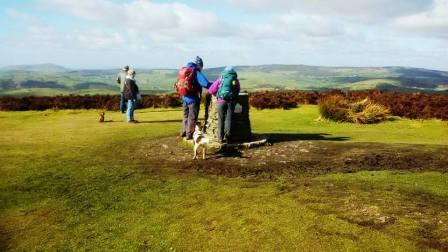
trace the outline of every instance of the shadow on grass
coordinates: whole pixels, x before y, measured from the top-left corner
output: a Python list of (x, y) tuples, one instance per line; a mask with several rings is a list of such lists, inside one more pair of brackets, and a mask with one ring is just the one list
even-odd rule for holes
[[(314, 141), (318, 140), (325, 141), (347, 141), (351, 139), (348, 137), (331, 137), (331, 134), (325, 133), (304, 134), (290, 133), (273, 133), (269, 134), (262, 134), (268, 138), (268, 143), (272, 144), (284, 142), (304, 140), (302, 141)], [(217, 154), (213, 159), (219, 159), (228, 157), (247, 158), (242, 154), (244, 154), (239, 148), (223, 146), (221, 150)]]
[(246, 159), (249, 157), (244, 156), (242, 151), (236, 148), (228, 148), (224, 147), (211, 159), (220, 159), (230, 157), (234, 157)]
[(389, 122), (393, 122), (401, 120), (400, 119), (400, 117), (396, 116), (392, 116), (388, 117), (385, 121)]
[(154, 113), (167, 112), (182, 111), (182, 108), (178, 108), (180, 109), (166, 109), (162, 110), (146, 111), (138, 112), (143, 114), (146, 113)]
[[(173, 119), (169, 120), (156, 120), (152, 121), (148, 120), (138, 120), (139, 123), (172, 123), (176, 122), (177, 123), (181, 123), (182, 121), (182, 119)], [(202, 118), (198, 118), (198, 121), (205, 120)]]
[(176, 122), (177, 123), (181, 123), (182, 121), (183, 120), (176, 119), (174, 120), (163, 120), (147, 121), (140, 121), (139, 119), (138, 123), (172, 123)]
[[(161, 120), (147, 121), (143, 121), (137, 120), (137, 124), (144, 123), (142, 124), (149, 123), (175, 123), (173, 122), (179, 123), (183, 121), (181, 120), (175, 119), (177, 120)], [(126, 121), (122, 120), (116, 120), (118, 121), (111, 120), (107, 120), (101, 123), (126, 123)]]
[(337, 141), (337, 142), (350, 140), (350, 138), (348, 137), (331, 137), (331, 134), (325, 133), (316, 133), (308, 134), (302, 133), (304, 134), (296, 133), (274, 133), (270, 134), (265, 134), (268, 138), (270, 143), (276, 143), (293, 141), (306, 140), (312, 140), (317, 141), (315, 140), (330, 141)]

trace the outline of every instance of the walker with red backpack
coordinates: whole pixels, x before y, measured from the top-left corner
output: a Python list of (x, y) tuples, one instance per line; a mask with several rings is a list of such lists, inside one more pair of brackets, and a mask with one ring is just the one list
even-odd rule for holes
[(178, 73), (177, 77), (178, 79), (174, 86), (180, 96), (194, 95), (194, 94), (198, 93), (199, 89), (197, 84), (196, 83), (196, 71), (193, 67), (185, 66), (183, 67), (182, 67)]

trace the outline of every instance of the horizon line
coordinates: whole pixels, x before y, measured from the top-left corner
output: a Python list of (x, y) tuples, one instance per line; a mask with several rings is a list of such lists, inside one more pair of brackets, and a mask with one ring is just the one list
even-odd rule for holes
[[(314, 67), (337, 68), (404, 68), (423, 69), (428, 70), (448, 72), (448, 69), (433, 68), (423, 67), (410, 66), (396, 65), (377, 65), (361, 66), (339, 65), (311, 65), (298, 63), (296, 64), (270, 63), (266, 63), (262, 64), (250, 64), (232, 65), (237, 68), (240, 67), (251, 67), (274, 66), (299, 66)], [(101, 67), (97, 68), (77, 67), (68, 67), (62, 64), (52, 63), (44, 62), (46, 63), (24, 64), (0, 65), (0, 70), (6, 68), (31, 66), (37, 66), (50, 65), (63, 68), (69, 71), (97, 70), (115, 70), (123, 68), (121, 67)], [(156, 70), (175, 70), (179, 68), (173, 67), (146, 67), (138, 66), (133, 69)], [(205, 65), (204, 69), (224, 68), (226, 66), (212, 66), (208, 67)]]

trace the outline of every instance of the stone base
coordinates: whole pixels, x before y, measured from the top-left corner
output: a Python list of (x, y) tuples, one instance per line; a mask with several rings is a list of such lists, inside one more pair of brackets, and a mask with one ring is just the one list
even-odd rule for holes
[[(207, 146), (208, 152), (211, 153), (216, 153), (223, 150), (230, 149), (243, 149), (254, 148), (263, 146), (271, 144), (268, 141), (268, 137), (263, 135), (253, 135), (250, 139), (244, 142), (238, 142), (226, 144), (222, 144), (214, 140), (211, 140)], [(186, 138), (182, 138), (182, 144), (185, 146), (193, 148), (194, 144), (193, 140), (186, 140)]]
[[(249, 116), (249, 98), (247, 93), (241, 93), (236, 100), (236, 104), (234, 113), (232, 117), (231, 138), (232, 142), (242, 142), (251, 141), (252, 137), (251, 130), (251, 126)], [(208, 137), (213, 140), (218, 141), (218, 115), (216, 103), (216, 97), (210, 97), (205, 105), (206, 115), (205, 119), (206, 121), (205, 128), (206, 126), (205, 132)]]

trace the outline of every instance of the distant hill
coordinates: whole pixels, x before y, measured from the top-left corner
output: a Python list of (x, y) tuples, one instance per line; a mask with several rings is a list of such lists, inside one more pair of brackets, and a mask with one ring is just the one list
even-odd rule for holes
[[(389, 91), (406, 92), (439, 92), (448, 93), (448, 72), (418, 68), (400, 67), (332, 67), (299, 65), (262, 65), (258, 66), (237, 66), (239, 76), (244, 82), (244, 86), (250, 90), (258, 89), (267, 90), (293, 90), (297, 89), (306, 90), (324, 90), (331, 89), (354, 90), (361, 90), (376, 89)], [(211, 68), (204, 71), (211, 76), (217, 76), (223, 68)]]
[(64, 72), (70, 70), (66, 68), (58, 65), (52, 64), (37, 64), (35, 65), (13, 65), (0, 68), (0, 72), (22, 71), (25, 72), (36, 72), (55, 73)]
[[(270, 90), (324, 90), (331, 89), (354, 90), (376, 89), (403, 92), (429, 92), (448, 93), (448, 72), (426, 69), (402, 67), (332, 67), (297, 65), (260, 65), (258, 66), (236, 66), (243, 90), (251, 91)], [(119, 69), (83, 70), (70, 70), (60, 66), (50, 64), (7, 67), (0, 69), (0, 95), (12, 95), (16, 96), (27, 95), (87, 94), (116, 94), (119, 87), (116, 82), (116, 77)], [(178, 69), (137, 69), (137, 81), (140, 88), (145, 93), (157, 93), (172, 92)], [(211, 81), (218, 77), (223, 67), (207, 68), (203, 71)]]

